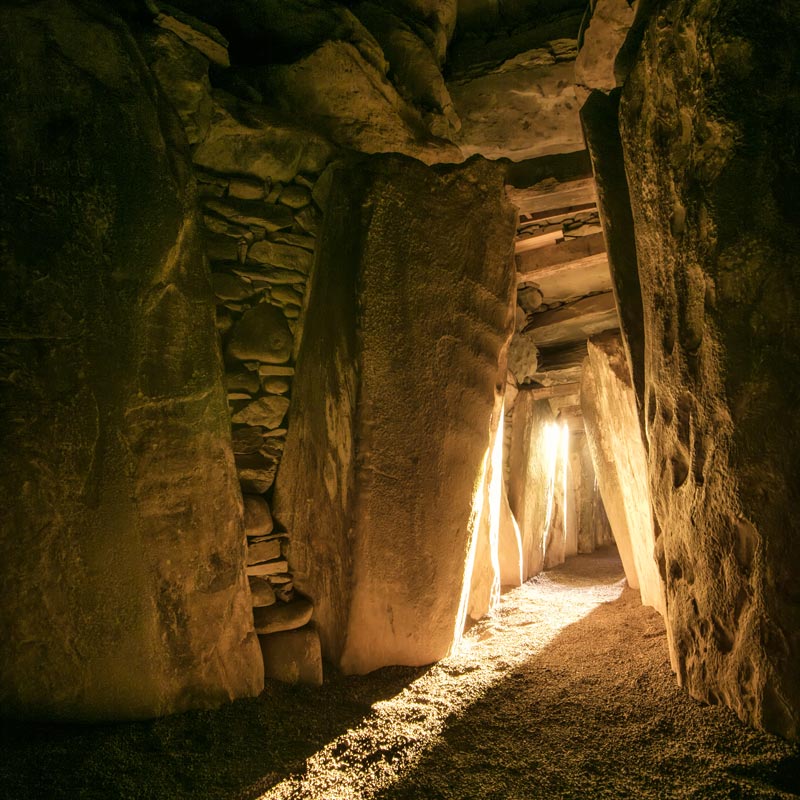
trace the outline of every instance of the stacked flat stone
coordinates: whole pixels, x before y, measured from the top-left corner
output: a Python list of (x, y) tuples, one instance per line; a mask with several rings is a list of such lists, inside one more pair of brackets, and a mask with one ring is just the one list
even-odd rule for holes
[(266, 495), (272, 487), (284, 448), (294, 362), (301, 338), (304, 297), (314, 259), (315, 241), (321, 217), (320, 196), (315, 184), (335, 152), (329, 142), (251, 99), (255, 92), (243, 90), (243, 98), (213, 87), (209, 77), (210, 61), (222, 68), (228, 67), (227, 41), (216, 30), (185, 13), (150, 1), (155, 25), (145, 39), (150, 66), (181, 120), (194, 161), (223, 355), (235, 461), (243, 496), (248, 552), (246, 569), (252, 595), (255, 630), (259, 635), (267, 676), (283, 680), (319, 683), (322, 679), (319, 637), (311, 620), (313, 603), (295, 592), (288, 557), (289, 533), (275, 529)]
[(275, 530), (269, 506), (264, 496), (272, 486), (284, 447), (289, 396), (294, 369), (291, 365), (308, 277), (313, 263), (315, 238), (320, 212), (312, 200), (313, 179), (299, 175), (289, 184), (262, 182), (237, 176), (226, 177), (200, 172), (203, 211), (226, 370), (227, 391), (233, 427), (232, 440), (237, 470), (243, 493), (248, 553), (247, 572), (253, 599), (255, 631), (264, 636), (301, 627), (309, 622), (314, 608), (309, 600), (295, 593), (287, 559), (288, 532)]

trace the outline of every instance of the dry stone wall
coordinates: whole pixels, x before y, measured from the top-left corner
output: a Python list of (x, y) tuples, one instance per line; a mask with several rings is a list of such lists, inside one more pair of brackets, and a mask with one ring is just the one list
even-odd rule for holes
[(310, 621), (315, 608), (309, 599), (296, 591), (289, 563), (289, 531), (274, 524), (269, 499), (285, 445), (295, 360), (301, 341), (306, 291), (315, 260), (316, 239), (321, 223), (322, 188), (316, 185), (333, 148), (322, 138), (300, 128), (264, 106), (212, 87), (208, 74), (212, 56), (224, 66), (226, 59), (220, 57), (220, 34), (185, 14), (178, 20), (162, 12), (155, 20), (157, 26), (143, 36), (155, 74), (181, 117), (192, 152), (216, 309), (216, 324), (225, 367), (224, 381), (230, 413), (232, 448), (242, 495), (247, 548), (246, 565), (255, 629), (260, 638), (268, 678), (321, 682), (321, 651), (316, 627)]

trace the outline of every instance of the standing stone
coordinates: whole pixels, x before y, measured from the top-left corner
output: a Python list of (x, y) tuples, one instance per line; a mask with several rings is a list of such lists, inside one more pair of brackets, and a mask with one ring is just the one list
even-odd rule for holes
[(535, 401), (530, 391), (521, 388), (515, 402), (509, 461), (509, 483), (508, 488), (509, 504), (520, 529), (523, 565), (523, 580), (536, 575), (544, 568), (546, 536), (553, 513), (553, 500), (551, 484), (555, 473), (555, 463), (557, 456), (557, 442), (552, 441), (555, 419), (549, 404), (546, 400)]
[(425, 664), (443, 657), (453, 645), (463, 618), (462, 597), (471, 579), (465, 560), (479, 515), (474, 508), (487, 449), (502, 351), (512, 328), (514, 210), (505, 200), (499, 171), (481, 159), (464, 166), (431, 169), (408, 159), (392, 156), (368, 158), (338, 172), (329, 196), (292, 397), (291, 425), (275, 492), (275, 516), (292, 534), (292, 562), (298, 588), (312, 598), (326, 653), (348, 672), (365, 672), (389, 664)]
[(624, 88), (620, 112), (622, 141), (633, 209), (646, 333), (645, 417), (649, 445), (648, 468), (667, 591), (667, 628), (679, 680), (695, 698), (728, 704), (742, 719), (790, 738), (800, 737), (800, 454), (800, 417), (797, 412), (800, 369), (800, 193), (800, 116), (797, 112), (800, 18), (796, 2), (770, 5), (769, 24), (760, 24), (765, 6), (753, 0), (702, 3), (673, 0), (659, 5), (649, 20), (637, 62)]
[(647, 479), (647, 457), (641, 435), (634, 391), (626, 357), (619, 337), (588, 343), (588, 356), (584, 363), (581, 391), (581, 403), (587, 435), (599, 488), (630, 587), (639, 589), (643, 604), (654, 606), (663, 616), (665, 609), (664, 587), (657, 568), (649, 486)]
[(102, 17), (66, 0), (0, 6), (0, 93), (15, 100), (4, 105), (0, 144), (3, 179), (0, 188), (0, 313), (6, 333), (0, 415), (9, 422), (0, 446), (0, 489), (6, 501), (0, 534), (0, 701), (4, 714), (82, 720), (147, 718), (221, 703), (260, 692), (262, 673), (244, 570), (244, 539), (207, 270), (202, 245), (195, 193), (180, 123), (144, 67), (145, 61), (120, 21), (100, 22)]

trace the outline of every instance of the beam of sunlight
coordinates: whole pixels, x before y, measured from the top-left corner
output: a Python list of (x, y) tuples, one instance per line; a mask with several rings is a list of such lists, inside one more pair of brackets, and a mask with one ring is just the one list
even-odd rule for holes
[(599, 582), (567, 580), (551, 573), (544, 573), (502, 596), (497, 618), (483, 620), (464, 637), (459, 651), (434, 665), (395, 697), (374, 703), (370, 712), (358, 726), (344, 733), (306, 760), (304, 773), (290, 776), (259, 796), (259, 800), (285, 800), (301, 798), (320, 798), (338, 800), (374, 797), (409, 774), (427, 753), (438, 744), (449, 721), (462, 714), (493, 687), (551, 645), (562, 630), (586, 616), (601, 604), (620, 597), (625, 582), (616, 575)]
[(463, 634), (467, 616), (475, 561), (486, 492), (486, 479), (491, 457), (491, 443), (483, 457), (480, 473), (473, 489), (473, 502), (468, 527), (470, 534), (470, 541), (469, 548), (467, 553), (458, 611), (450, 650), (451, 654), (456, 650)]
[(568, 525), (568, 493), (568, 468), (570, 432), (567, 424), (563, 424), (560, 431), (561, 441), (561, 452), (563, 477), (562, 479), (563, 499), (562, 503), (563, 507), (563, 539), (566, 544)]
[(544, 445), (545, 471), (548, 477), (547, 504), (542, 540), (542, 558), (544, 559), (547, 550), (554, 514), (556, 478), (556, 474), (561, 436), (561, 426), (556, 423), (549, 423), (544, 426), (543, 438)]
[(490, 550), (493, 578), (489, 608), (489, 613), (493, 612), (500, 600), (501, 584), (500, 576), (501, 572), (499, 550), (501, 505), (502, 497), (503, 464), (504, 420), (504, 407), (502, 407), (500, 413), (494, 444), (491, 455), (491, 483), (489, 489), (489, 504), (490, 524), (489, 528)]

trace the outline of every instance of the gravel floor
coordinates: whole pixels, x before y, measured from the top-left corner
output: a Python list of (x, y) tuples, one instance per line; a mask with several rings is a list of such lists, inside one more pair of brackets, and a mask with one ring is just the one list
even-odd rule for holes
[(4, 724), (0, 792), (7, 798), (205, 798), (281, 800), (285, 798), (416, 798), (498, 798), (800, 798), (800, 749), (777, 738), (745, 728), (727, 709), (698, 705), (677, 688), (668, 665), (664, 630), (659, 615), (639, 604), (637, 594), (625, 588), (619, 561), (613, 549), (579, 557), (505, 595), (498, 614), (472, 628), (458, 654), (428, 669), (391, 668), (360, 678), (334, 676), (321, 688), (270, 686), (258, 700), (235, 703), (215, 713), (192, 713), (146, 723), (93, 727)]

